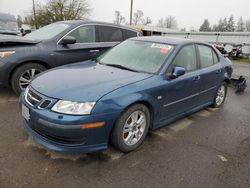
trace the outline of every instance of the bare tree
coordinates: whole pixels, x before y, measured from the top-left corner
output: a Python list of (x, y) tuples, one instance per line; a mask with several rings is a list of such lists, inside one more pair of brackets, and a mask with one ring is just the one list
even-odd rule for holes
[(158, 22), (157, 26), (160, 27), (175, 29), (176, 29), (178, 25), (177, 23), (177, 19), (176, 21), (175, 17), (171, 16), (167, 16), (169, 17), (159, 19)]
[(139, 10), (136, 10), (138, 11), (134, 13), (133, 20), (134, 25), (141, 24), (143, 24), (144, 20), (144, 18), (143, 20), (144, 15), (143, 11)]
[(91, 10), (89, 5), (88, 0), (49, 0), (46, 5), (36, 4), (36, 21), (32, 15), (28, 16), (25, 20), (31, 22), (28, 24), (32, 25), (36, 25), (37, 23), (37, 28), (57, 21), (69, 20), (73, 20), (86, 19), (89, 14)]
[(120, 12), (121, 11), (115, 11), (115, 18), (114, 23), (119, 25), (123, 23), (125, 23), (126, 20), (125, 17), (122, 16)]
[(152, 22), (151, 18), (147, 17), (146, 18), (144, 21), (144, 25), (148, 25), (152, 23)]

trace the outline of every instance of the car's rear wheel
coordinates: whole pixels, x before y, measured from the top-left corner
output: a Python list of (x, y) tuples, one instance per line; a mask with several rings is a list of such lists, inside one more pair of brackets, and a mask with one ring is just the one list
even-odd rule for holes
[(12, 75), (11, 80), (11, 86), (14, 92), (18, 95), (27, 87), (35, 76), (45, 70), (47, 69), (43, 66), (39, 64), (35, 63), (29, 63), (24, 65), (23, 65), (17, 68)]
[(120, 117), (117, 121), (113, 130), (111, 134), (111, 141), (114, 146), (118, 149), (123, 152), (129, 152), (134, 150), (140, 146), (144, 140), (148, 132), (150, 123), (150, 113), (148, 109), (145, 105), (141, 104), (137, 104), (127, 109)]
[(227, 83), (223, 82), (218, 89), (214, 98), (214, 102), (212, 106), (215, 108), (218, 108), (223, 105), (224, 102), (226, 98), (227, 94)]

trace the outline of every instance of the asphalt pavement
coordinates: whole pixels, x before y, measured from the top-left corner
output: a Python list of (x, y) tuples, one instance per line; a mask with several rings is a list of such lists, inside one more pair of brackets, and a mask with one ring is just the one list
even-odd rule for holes
[[(18, 98), (9, 90), (4, 88), (0, 89), (0, 187), (28, 187), (61, 187), (117, 187), (121, 188), (138, 187), (189, 187), (195, 188), (234, 187), (243, 188), (250, 187), (250, 87), (244, 93), (239, 95), (235, 94), (233, 89), (229, 88), (227, 100), (221, 109), (207, 108), (158, 130), (149, 133), (145, 142), (138, 150), (127, 154), (120, 153), (111, 148), (107, 152), (90, 154), (67, 155), (49, 152), (36, 144), (28, 137), (22, 128), (21, 123), (21, 117), (18, 102)], [(235, 75), (243, 75), (250, 78), (250, 64), (236, 64), (235, 69)]]

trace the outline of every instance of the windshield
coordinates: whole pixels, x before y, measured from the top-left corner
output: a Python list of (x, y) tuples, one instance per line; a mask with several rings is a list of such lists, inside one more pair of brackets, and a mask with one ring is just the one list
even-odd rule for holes
[(60, 23), (53, 23), (55, 24), (51, 24), (43, 27), (35, 31), (34, 31), (24, 37), (29, 38), (43, 40), (47, 40), (52, 38), (56, 36), (65, 30), (69, 27), (69, 25)]
[(0, 30), (5, 30), (14, 31), (18, 31), (18, 27), (17, 22), (13, 21), (6, 21), (0, 20)]
[(110, 66), (114, 66), (122, 68), (123, 67), (129, 70), (129, 69), (138, 72), (142, 72), (154, 74), (158, 72), (164, 63), (170, 52), (173, 48), (173, 46), (166, 44), (155, 43), (142, 41), (130, 40), (128, 40), (113, 48), (107, 53), (103, 56), (101, 56), (98, 60), (100, 64), (102, 64)]

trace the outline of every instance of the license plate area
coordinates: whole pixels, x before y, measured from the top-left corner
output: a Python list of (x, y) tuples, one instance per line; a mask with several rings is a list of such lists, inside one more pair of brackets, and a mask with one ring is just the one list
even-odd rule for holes
[(22, 106), (22, 115), (25, 120), (29, 121), (30, 119), (30, 111), (23, 103)]

